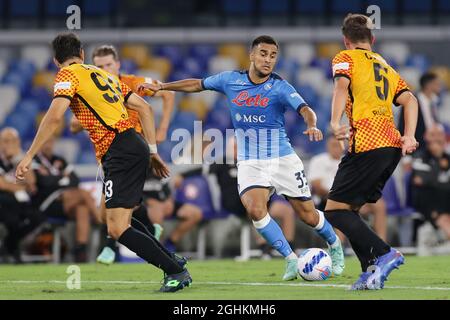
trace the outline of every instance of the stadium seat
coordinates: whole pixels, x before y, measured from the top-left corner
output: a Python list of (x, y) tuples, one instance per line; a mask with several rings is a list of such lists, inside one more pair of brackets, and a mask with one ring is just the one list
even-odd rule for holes
[(183, 128), (186, 129), (190, 132), (192, 133), (194, 129), (194, 122), (198, 120), (196, 114), (192, 112), (184, 111), (177, 111), (171, 123), (170, 128), (172, 130), (179, 128)]
[(222, 131), (223, 133), (227, 129), (232, 129), (233, 127), (229, 109), (227, 108), (216, 108), (214, 109), (213, 109), (208, 113), (206, 117), (205, 126), (207, 126), (210, 128), (216, 128)]
[(53, 89), (54, 83), (55, 73), (50, 71), (40, 71), (35, 74), (32, 80), (32, 83), (34, 87), (42, 87), (46, 89), (49, 92), (53, 93)]
[(222, 71), (237, 70), (239, 69), (237, 61), (234, 58), (230, 57), (219, 56), (215, 56), (209, 60), (208, 66), (209, 74), (211, 75), (222, 72)]
[(407, 83), (414, 90), (419, 89), (420, 87), (419, 81), (422, 74), (421, 70), (417, 68), (413, 67), (405, 67), (397, 69), (399, 73)]
[(317, 56), (320, 58), (323, 58), (331, 62), (331, 61), (337, 53), (338, 53), (345, 48), (344, 47), (342, 43), (338, 42), (328, 42), (324, 43), (319, 43), (316, 48), (317, 52)]
[(146, 61), (142, 67), (144, 69), (150, 69), (159, 74), (158, 78), (153, 78), (161, 81), (165, 81), (168, 77), (172, 71), (172, 65), (169, 59), (165, 58), (166, 57), (150, 56), (152, 57), (148, 57)]
[(205, 177), (201, 176), (187, 177), (176, 191), (175, 198), (176, 202), (184, 204), (192, 204), (202, 209), (203, 219), (199, 227), (199, 232), (197, 242), (197, 259), (204, 259), (206, 256), (206, 231), (204, 222), (212, 219), (216, 217), (216, 212), (215, 212), (208, 182)]
[(21, 57), (26, 60), (31, 61), (38, 70), (43, 70), (48, 64), (52, 57), (52, 54), (48, 46), (32, 45), (25, 46), (21, 48)]
[(206, 72), (205, 68), (197, 59), (189, 57), (183, 60), (181, 67), (181, 68), (186, 74), (190, 74), (191, 79), (192, 78), (202, 78), (203, 76)]
[(390, 58), (394, 60), (396, 64), (400, 65), (400, 66), (404, 65), (410, 53), (410, 49), (407, 43), (396, 41), (397, 42), (392, 42), (388, 41), (390, 42), (383, 42), (380, 46), (380, 53), (387, 61)]
[(311, 63), (310, 67), (319, 68), (326, 78), (331, 79), (332, 79), (333, 74), (332, 73), (332, 58), (315, 58)]
[(145, 65), (150, 54), (149, 48), (145, 45), (137, 44), (127, 44), (122, 47), (120, 51), (120, 57), (123, 58), (132, 60), (140, 67), (146, 66)]
[(316, 105), (318, 97), (313, 87), (307, 84), (303, 85), (296, 85), (296, 87), (295, 87), (297, 91), (303, 98), (309, 104), (313, 106)]
[(6, 117), (11, 111), (17, 103), (20, 97), (19, 93), (17, 89), (14, 85), (0, 85), (0, 95), (1, 99), (0, 116), (0, 125), (3, 123)]
[(227, 57), (231, 57), (235, 59), (235, 60), (238, 64), (239, 69), (248, 69), (249, 61), (248, 62), (249, 56), (249, 52), (246, 46), (245, 46), (241, 44), (227, 44), (223, 45), (220, 45), (218, 49), (219, 55)]
[(208, 108), (209, 109), (211, 110), (213, 107), (218, 98), (222, 96), (223, 95), (219, 93), (214, 91), (206, 90), (195, 94), (196, 97), (201, 100), (204, 101)]
[(155, 80), (164, 81), (164, 78), (162, 74), (155, 70), (151, 69), (139, 69), (135, 74), (138, 76), (148, 78), (152, 78), (150, 79)]
[(120, 72), (126, 74), (136, 74), (136, 73), (138, 70), (136, 63), (133, 60), (129, 59), (120, 59), (120, 64), (121, 64), (120, 68)]
[(426, 72), (429, 68), (430, 66), (430, 62), (426, 55), (422, 54), (412, 54), (408, 56), (406, 63), (407, 68), (408, 67), (413, 67), (419, 69), (422, 73)]
[(301, 68), (298, 74), (296, 79), (296, 83), (301, 86), (308, 85), (313, 88), (316, 92), (318, 92), (322, 89), (322, 85), (326, 80), (324, 73), (318, 68), (308, 67), (304, 67), (306, 68)]
[(315, 50), (314, 46), (308, 43), (291, 43), (286, 45), (284, 49), (285, 51), (285, 57), (288, 58), (292, 59), (297, 62), (298, 62), (300, 66), (306, 66), (310, 64), (312, 60), (315, 56)]
[(184, 52), (184, 48), (178, 45), (162, 45), (160, 46), (156, 46), (153, 50), (153, 54), (157, 56), (163, 57), (169, 60), (175, 70), (177, 68), (184, 62), (182, 61), (185, 59)]
[(1, 80), (7, 71), (7, 65), (5, 61), (4, 60), (0, 60), (0, 78)]
[(213, 45), (205, 44), (193, 44), (193, 45), (189, 47), (188, 52), (189, 56), (196, 58), (198, 60), (202, 60), (206, 62), (212, 57), (216, 55), (217, 53), (217, 46)]
[(414, 209), (406, 206), (402, 203), (399, 197), (396, 185), (395, 178), (391, 177), (387, 182), (383, 190), (383, 198), (386, 203), (386, 208), (389, 215), (393, 215), (404, 216), (411, 215), (414, 211)]
[(67, 161), (69, 163), (73, 163), (75, 162), (80, 150), (80, 147), (76, 139), (72, 138), (61, 138), (56, 141), (54, 149), (56, 154), (64, 155), (64, 157)]
[(184, 96), (179, 103), (179, 110), (192, 113), (195, 114), (197, 119), (202, 120), (205, 118), (207, 114), (209, 109), (204, 100), (199, 99), (199, 97), (195, 96)]

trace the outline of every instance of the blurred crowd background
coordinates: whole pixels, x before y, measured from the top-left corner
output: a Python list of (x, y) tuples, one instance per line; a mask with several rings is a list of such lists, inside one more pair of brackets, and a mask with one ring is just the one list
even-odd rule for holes
[[(421, 1), (354, 0), (342, 1), (320, 0), (311, 1), (299, 0), (146, 1), (0, 0), (0, 236), (0, 262), (94, 260), (105, 239), (104, 229), (95, 223), (93, 218), (100, 185), (93, 148), (86, 134), (72, 134), (70, 130), (70, 111), (54, 140), (49, 143), (34, 166), (35, 180), (24, 186), (14, 185), (14, 165), (31, 143), (40, 120), (51, 102), (56, 68), (53, 62), (49, 42), (56, 33), (65, 29), (68, 6), (75, 4), (81, 8), (81, 39), (85, 45), (87, 63), (92, 63), (91, 54), (98, 45), (113, 44), (118, 50), (122, 74), (133, 74), (166, 82), (187, 78), (202, 78), (225, 70), (248, 69), (249, 43), (254, 36), (263, 33), (272, 35), (281, 43), (276, 72), (292, 84), (317, 113), (319, 129), (326, 133), (331, 113), (332, 77), (331, 60), (343, 47), (339, 26), (347, 12), (365, 12), (369, 5), (378, 5), (381, 10), (381, 29), (374, 32), (377, 38), (374, 48), (399, 72), (419, 98), (420, 110), (417, 137), (421, 144), (418, 152), (404, 160), (385, 188), (383, 200), (363, 210), (376, 232), (395, 246), (404, 247), (406, 252), (422, 255), (450, 254), (450, 158), (449, 154), (450, 128), (450, 2), (445, 0)], [(172, 178), (162, 184), (149, 178), (148, 186), (153, 195), (146, 198), (149, 219), (165, 228), (160, 239), (176, 250), (192, 252), (197, 258), (231, 256), (247, 259), (253, 256), (269, 258), (273, 255), (262, 239), (256, 238), (236, 196), (234, 165), (172, 165)], [(167, 138), (158, 148), (164, 160), (172, 164), (171, 151), (178, 141), (170, 141), (174, 129), (183, 128), (194, 134), (194, 120), (202, 121), (203, 130), (216, 128), (223, 132), (233, 127), (225, 98), (213, 91), (187, 95), (177, 93)], [(317, 205), (323, 204), (341, 156), (333, 137), (318, 143), (311, 143), (302, 134), (304, 123), (293, 110), (285, 114), (286, 130), (293, 146), (304, 161)], [(297, 248), (324, 246), (293, 214), (288, 204), (281, 198), (273, 198), (270, 213), (280, 221), (287, 238)], [(158, 122), (161, 118), (163, 101), (155, 97), (146, 98), (155, 110)], [(118, 248), (117, 260), (135, 261), (123, 248)], [(401, 124), (401, 109), (393, 107), (397, 123)]]

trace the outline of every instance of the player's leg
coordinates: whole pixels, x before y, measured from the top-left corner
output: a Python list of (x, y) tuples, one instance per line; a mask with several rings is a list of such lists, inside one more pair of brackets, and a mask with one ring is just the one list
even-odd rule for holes
[(106, 212), (105, 199), (105, 195), (106, 194), (102, 193), (102, 197), (101, 199), (99, 212), (100, 220), (104, 223), (106, 231), (107, 236), (106, 243), (99, 255), (97, 256), (96, 261), (103, 264), (109, 265), (113, 263), (116, 259), (117, 245), (117, 241), (108, 235), (106, 224)]
[(269, 196), (269, 188), (257, 188), (249, 189), (241, 195), (241, 200), (251, 218), (256, 229), (263, 238), (287, 260), (287, 265), (283, 280), (293, 280), (297, 278), (297, 257), (289, 244), (277, 222), (272, 218), (268, 212), (267, 204)]
[(386, 205), (384, 200), (381, 198), (375, 203), (367, 203), (360, 209), (360, 213), (363, 215), (371, 214), (373, 217), (373, 228), (375, 232), (383, 241), (387, 242), (387, 218)]
[(323, 212), (316, 209), (312, 200), (304, 200), (288, 197), (290, 203), (294, 210), (301, 220), (310, 226), (315, 229), (315, 230), (322, 239), (326, 241), (330, 249), (330, 254), (332, 261), (333, 274), (337, 276), (341, 275), (345, 267), (344, 256), (342, 246), (339, 238), (330, 223), (326, 220)]
[(113, 238), (134, 252), (140, 257), (146, 261), (163, 270), (167, 274), (176, 274), (182, 272), (183, 270), (173, 259), (168, 256), (145, 234), (134, 228), (130, 225), (132, 210), (124, 208), (109, 208), (107, 211), (107, 218), (108, 234)]
[(294, 248), (293, 243), (295, 235), (295, 213), (291, 205), (285, 200), (281, 199), (282, 200), (276, 200), (270, 203), (269, 212), (272, 217), (280, 221), (280, 226), (286, 239), (288, 242), (291, 248)]
[(132, 129), (117, 135), (104, 157), (102, 161), (105, 177), (104, 187), (108, 232), (111, 236), (146, 261), (163, 270), (165, 274), (164, 282), (159, 291), (166, 292), (172, 292), (177, 291), (191, 284), (192, 279), (187, 269), (180, 266), (176, 260), (169, 256), (147, 235), (132, 227), (131, 222), (132, 208), (139, 204), (142, 198), (142, 192), (147, 174), (149, 161), (149, 149), (145, 141)]
[[(376, 202), (381, 196), (381, 192), (385, 183), (394, 170), (401, 156), (401, 152), (394, 148), (383, 148), (359, 154), (349, 154), (344, 157), (337, 172), (325, 209), (326, 219), (336, 228), (343, 232), (348, 239), (360, 262), (363, 273), (360, 278), (354, 285), (353, 289), (367, 289), (370, 281), (372, 288), (382, 288), (387, 277), (394, 268), (403, 263), (403, 257), (398, 251), (393, 249), (371, 230), (367, 224), (363, 221), (358, 213), (359, 208), (366, 202)], [(367, 271), (372, 264), (377, 271), (373, 274)], [(374, 284), (373, 277), (378, 277)]]
[(327, 242), (330, 248), (330, 253), (333, 263), (333, 273), (338, 276), (343, 272), (344, 266), (344, 257), (342, 247), (340, 241), (330, 224), (326, 220), (322, 211), (316, 209), (311, 198), (311, 194), (306, 177), (303, 164), (300, 158), (295, 153), (290, 155), (278, 158), (272, 167), (272, 180), (278, 194), (282, 194), (287, 198), (298, 217), (307, 224), (315, 229), (319, 235)]

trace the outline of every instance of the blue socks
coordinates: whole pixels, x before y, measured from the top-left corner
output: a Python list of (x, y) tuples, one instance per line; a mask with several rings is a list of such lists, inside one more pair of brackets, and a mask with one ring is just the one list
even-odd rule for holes
[(258, 232), (267, 242), (270, 245), (280, 253), (285, 258), (293, 254), (293, 251), (285, 237), (281, 229), (276, 221), (271, 218), (268, 213), (262, 220), (257, 221), (253, 221), (253, 224)]
[(330, 245), (336, 244), (337, 236), (333, 228), (330, 223), (326, 220), (322, 211), (318, 210), (316, 210), (319, 216), (319, 221), (318, 225), (314, 227), (314, 228), (321, 237)]

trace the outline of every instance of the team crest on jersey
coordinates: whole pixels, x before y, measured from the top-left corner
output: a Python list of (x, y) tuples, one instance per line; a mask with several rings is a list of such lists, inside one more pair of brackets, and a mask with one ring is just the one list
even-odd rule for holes
[(264, 88), (266, 90), (270, 90), (272, 87), (273, 86), (269, 83), (265, 85)]

